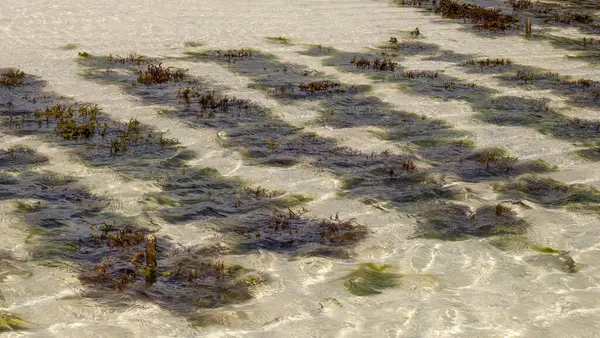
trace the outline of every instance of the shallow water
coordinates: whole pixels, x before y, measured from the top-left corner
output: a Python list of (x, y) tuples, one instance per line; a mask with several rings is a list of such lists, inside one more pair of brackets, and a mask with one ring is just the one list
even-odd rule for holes
[[(492, 33), (474, 30), (471, 25), (418, 8), (385, 1), (153, 1), (55, 2), (5, 0), (0, 13), (1, 69), (19, 68), (27, 74), (22, 85), (0, 89), (0, 335), (41, 337), (188, 336), (446, 337), (451, 336), (528, 337), (597, 337), (600, 310), (598, 222), (600, 207), (598, 82), (597, 47), (568, 39), (597, 38), (595, 26), (534, 22), (534, 36), (527, 40), (520, 31)], [(137, 82), (138, 76), (157, 64), (185, 69), (186, 79), (148, 85)], [(95, 126), (89, 137), (73, 137), (59, 131), (69, 108), (77, 125)], [(465, 61), (510, 57), (512, 63), (489, 66)], [(155, 269), (147, 246), (153, 235), (157, 242)], [(585, 1), (577, 4), (597, 18), (599, 11)], [(387, 59), (388, 66), (375, 66), (375, 60)], [(486, 5), (509, 7), (501, 2), (485, 1)], [(421, 35), (410, 35), (417, 26)]]

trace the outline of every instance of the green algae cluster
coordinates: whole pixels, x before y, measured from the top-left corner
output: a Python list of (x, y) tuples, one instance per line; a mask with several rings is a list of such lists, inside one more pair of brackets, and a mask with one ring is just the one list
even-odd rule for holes
[(489, 239), (489, 244), (503, 251), (508, 251), (531, 250), (539, 253), (548, 254), (560, 254), (568, 251), (553, 248), (533, 243), (526, 236), (514, 235), (511, 236), (500, 236), (494, 237)]
[(398, 279), (402, 277), (403, 275), (393, 272), (394, 268), (390, 265), (378, 265), (374, 263), (361, 263), (358, 268), (346, 276), (344, 278), (344, 287), (351, 293), (358, 296), (365, 296), (381, 294), (383, 289), (394, 287), (399, 285)]
[(11, 313), (0, 311), (0, 333), (2, 332), (20, 330), (27, 329), (26, 322), (19, 316)]
[(295, 43), (295, 41), (282, 35), (281, 35), (277, 37), (265, 37), (265, 40), (270, 41), (268, 42), (275, 43), (285, 45), (294, 45)]
[(580, 264), (576, 263), (568, 251), (554, 248), (537, 244), (528, 239), (527, 237), (515, 235), (513, 236), (498, 236), (490, 239), (488, 243), (500, 250), (508, 252), (530, 250), (540, 254), (531, 259), (548, 267), (552, 267), (566, 273), (577, 273), (580, 269)]

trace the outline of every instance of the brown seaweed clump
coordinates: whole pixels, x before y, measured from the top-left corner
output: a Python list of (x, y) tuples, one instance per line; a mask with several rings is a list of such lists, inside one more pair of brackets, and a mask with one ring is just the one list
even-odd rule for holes
[(301, 83), (298, 88), (302, 91), (307, 92), (324, 92), (329, 91), (335, 88), (340, 87), (340, 84), (332, 81), (326, 80), (321, 81), (311, 82), (307, 84)]
[(95, 135), (98, 124), (97, 119), (102, 110), (96, 106), (83, 105), (78, 107), (74, 105), (65, 107), (66, 106), (56, 105), (51, 107), (47, 107), (42, 110), (36, 110), (33, 114), (37, 121), (39, 129), (45, 121), (47, 127), (52, 119), (56, 124), (55, 131), (57, 135), (66, 140), (88, 139)]
[(0, 73), (0, 84), (10, 88), (16, 86), (21, 86), (24, 82), (24, 80), (26, 73), (18, 69), (10, 68)]
[(509, 66), (513, 64), (512, 60), (508, 58), (503, 58), (491, 59), (487, 58), (487, 59), (476, 60), (472, 59), (467, 61), (462, 65), (469, 66), (490, 67), (505, 66)]
[(279, 251), (291, 251), (306, 247), (316, 247), (318, 251), (324, 248), (343, 247), (361, 240), (367, 236), (367, 228), (359, 224), (353, 219), (342, 220), (338, 213), (326, 220), (307, 219), (301, 215), (309, 211), (304, 208), (300, 210), (293, 210), (288, 208), (287, 212), (276, 210), (266, 220), (257, 222), (251, 226), (238, 227), (235, 231), (246, 239), (241, 247), (246, 249), (257, 248), (264, 248)]
[(435, 10), (444, 16), (455, 19), (462, 19), (466, 22), (467, 20), (475, 25), (475, 28), (495, 31), (512, 29), (511, 28), (517, 21), (513, 15), (505, 14), (500, 9), (494, 8), (488, 8), (470, 4), (461, 3), (454, 0), (440, 0), (439, 6)]
[(462, 240), (472, 237), (488, 237), (498, 235), (520, 235), (525, 233), (528, 226), (527, 222), (517, 217), (517, 213), (508, 206), (501, 204), (494, 206), (486, 206), (475, 209), (462, 205), (450, 203), (450, 204), (435, 207), (421, 214), (418, 221), (416, 236), (420, 237), (447, 240)]
[(150, 64), (145, 71), (140, 71), (138, 77), (137, 82), (146, 85), (159, 84), (166, 83), (171, 81), (176, 82), (182, 81), (186, 78), (186, 74), (184, 70), (178, 69), (173, 70), (172, 68), (168, 67), (163, 67), (161, 62), (157, 64), (159, 65)]
[(398, 64), (390, 59), (382, 58), (384, 59), (376, 58), (372, 60), (362, 57), (359, 60), (355, 57), (351, 60), (351, 64), (355, 64), (358, 69), (366, 70), (385, 71), (394, 71), (398, 65)]

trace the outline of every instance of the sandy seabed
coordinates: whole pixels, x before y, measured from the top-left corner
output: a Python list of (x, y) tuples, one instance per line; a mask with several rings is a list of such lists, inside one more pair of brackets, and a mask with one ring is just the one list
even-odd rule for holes
[[(578, 49), (548, 37), (579, 39), (597, 36), (575, 26), (535, 26), (530, 40), (522, 32), (486, 33), (419, 8), (404, 7), (385, 1), (334, 0), (328, 1), (80, 1), (4, 0), (0, 8), (0, 69), (18, 68), (26, 73), (21, 86), (0, 86), (0, 335), (47, 337), (209, 336), (214, 337), (382, 337), (596, 337), (600, 329), (598, 213), (600, 209), (600, 110), (600, 73), (594, 58), (577, 58)], [(95, 128), (90, 138), (58, 133), (65, 113)], [(145, 242), (150, 233), (158, 239), (158, 268), (152, 273)], [(164, 83), (140, 83), (139, 78), (153, 68), (167, 77)], [(511, 62), (489, 66), (476, 62), (487, 59), (509, 58)], [(507, 6), (498, 1), (485, 1), (485, 5)], [(420, 35), (409, 34), (418, 26)]]

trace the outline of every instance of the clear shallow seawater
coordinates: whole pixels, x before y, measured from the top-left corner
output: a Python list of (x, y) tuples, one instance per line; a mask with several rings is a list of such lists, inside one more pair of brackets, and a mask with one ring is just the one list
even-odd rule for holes
[[(144, 129), (181, 141), (177, 147), (141, 146), (118, 158), (80, 142), (61, 142), (48, 127), (2, 125), (0, 150), (24, 144), (35, 150), (19, 158), (3, 152), (0, 210), (0, 310), (21, 316), (29, 329), (0, 332), (6, 336), (73, 337), (203, 336), (348, 337), (380, 336), (417, 337), (477, 336), (486, 337), (597, 337), (600, 300), (598, 285), (598, 213), (580, 208), (566, 208), (583, 195), (566, 193), (550, 200), (508, 194), (493, 187), (518, 180), (517, 175), (533, 173), (569, 184), (600, 188), (596, 161), (576, 155), (578, 144), (595, 141), (593, 123), (599, 119), (597, 106), (549, 86), (524, 86), (491, 73), (472, 72), (461, 58), (511, 58), (515, 64), (595, 80), (600, 78), (596, 64), (565, 56), (571, 52), (540, 38), (528, 40), (520, 36), (483, 36), (462, 25), (416, 9), (394, 6), (384, 1), (148, 1), (56, 2), (4, 0), (0, 14), (0, 68), (16, 67), (35, 77), (24, 87), (2, 88), (0, 102), (1, 116), (75, 101), (99, 105), (107, 122), (139, 120)], [(106, 253), (87, 242), (103, 221), (139, 225), (159, 237), (159, 268), (203, 259), (241, 265), (267, 280), (247, 288), (250, 296), (190, 307), (188, 301), (204, 291), (203, 286), (171, 283), (170, 276), (159, 276), (160, 282), (147, 288), (141, 280), (124, 292), (100, 289), (80, 281), (91, 266), (107, 263)], [(197, 118), (194, 106), (187, 110), (169, 85), (146, 88), (129, 86), (137, 65), (113, 66), (108, 75), (92, 61), (76, 57), (81, 50), (95, 56), (139, 54), (162, 59), (165, 64), (184, 68), (199, 87), (249, 101), (250, 108), (231, 118)], [(242, 194), (250, 203), (238, 205), (234, 198), (246, 186), (311, 197), (302, 206), (309, 210), (303, 217), (310, 220), (353, 219), (366, 232), (344, 246), (323, 245), (322, 234), (301, 228), (299, 244), (280, 244), (296, 235), (278, 234), (274, 245), (265, 234), (247, 241), (240, 225), (262, 224), (275, 204)], [(414, 237), (420, 222), (456, 214), (449, 224), (471, 226), (498, 225), (492, 208), (505, 200), (517, 219), (527, 223), (526, 231), (514, 235), (474, 236), (458, 241)], [(349, 61), (353, 55), (368, 55), (392, 37), (438, 47), (397, 55), (398, 74), (411, 69), (438, 71), (440, 83), (383, 78), (378, 73), (358, 71)], [(379, 289), (379, 294), (360, 296), (347, 292), (347, 276), (362, 263), (389, 264), (397, 285)], [(298, 90), (281, 96), (273, 92), (276, 85), (301, 83), (306, 78), (342, 82), (343, 95), (311, 95)], [(479, 149), (501, 147), (519, 160), (507, 176), (493, 162), (491, 171), (479, 162)], [(232, 64), (187, 52), (251, 47), (261, 52)], [(403, 182), (404, 176), (380, 179), (383, 168), (402, 168), (408, 155), (417, 159), (418, 173)], [(570, 273), (557, 253), (543, 253), (533, 247), (570, 251), (578, 272)], [(476, 147), (436, 147), (425, 141), (445, 141), (456, 138)], [(568, 120), (574, 116), (591, 123), (588, 135)], [(309, 44), (334, 47), (333, 52), (305, 53)], [(564, 121), (527, 100), (544, 100)], [(564, 36), (583, 36), (580, 31), (564, 27), (552, 32)], [(534, 163), (541, 158), (558, 170), (537, 170)], [(264, 38), (283, 36), (293, 41), (287, 45)], [(417, 26), (422, 34), (417, 40), (407, 34)], [(120, 251), (115, 257), (131, 257), (137, 253)], [(473, 94), (466, 84), (472, 83), (482, 90)], [(352, 177), (369, 178), (352, 186)]]

